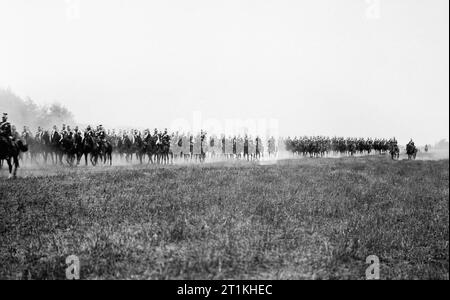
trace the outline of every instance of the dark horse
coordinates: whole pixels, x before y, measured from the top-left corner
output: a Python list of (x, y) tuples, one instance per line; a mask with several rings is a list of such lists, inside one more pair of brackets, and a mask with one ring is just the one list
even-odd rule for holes
[(67, 163), (71, 166), (74, 164), (77, 152), (77, 150), (75, 147), (75, 143), (74, 138), (68, 135), (65, 135), (62, 140), (61, 143), (62, 153), (66, 155), (66, 159)]
[(93, 166), (97, 165), (98, 159), (100, 155), (100, 147), (95, 138), (90, 135), (86, 135), (83, 141), (83, 153), (85, 157), (85, 161), (86, 167), (88, 164), (88, 157), (90, 154), (90, 160)]
[(148, 163), (151, 164), (149, 163), (153, 164), (154, 163), (153, 156), (156, 155), (157, 148), (156, 143), (156, 137), (149, 134), (146, 137), (144, 140), (144, 149), (143, 151), (148, 155), (149, 159)]
[(20, 140), (15, 142), (9, 141), (7, 137), (0, 137), (0, 160), (5, 160), (9, 167), (9, 177), (16, 178), (17, 172), (19, 165), (19, 153), (28, 151), (28, 146)]
[(102, 159), (103, 157), (103, 163), (105, 164), (109, 162), (110, 165), (112, 165), (112, 156), (113, 148), (111, 142), (104, 140), (105, 141), (100, 141), (99, 146), (99, 154)]
[[(156, 142), (156, 155), (157, 163), (160, 164), (167, 164), (171, 163), (170, 157), (171, 158), (173, 159), (172, 151), (171, 153), (170, 149), (170, 139), (165, 139), (159, 138)], [(200, 159), (202, 159), (202, 156), (200, 156)]]
[(410, 143), (408, 143), (406, 147), (406, 151), (408, 156), (408, 160), (415, 159), (418, 151), (417, 147)]
[(83, 137), (80, 135), (82, 134), (76, 133), (78, 134), (74, 134), (74, 151), (76, 156), (77, 164), (78, 166), (80, 163), (81, 159), (84, 154), (84, 150)]
[[(51, 146), (50, 153), (52, 156), (52, 161), (56, 164), (60, 163), (60, 165), (64, 165), (63, 164), (62, 160), (64, 152), (63, 146), (61, 142), (62, 140), (62, 136), (57, 132), (55, 132), (51, 138), (50, 143)], [(56, 161), (53, 161), (53, 154), (55, 155)]]
[(395, 159), (399, 159), (400, 152), (399, 148), (397, 144), (391, 144), (390, 147), (389, 151), (392, 159), (395, 160)]
[(50, 154), (53, 163), (53, 156), (51, 144), (51, 137), (49, 132), (47, 131), (45, 131), (42, 136), (42, 138), (40, 142), (41, 150), (45, 164), (48, 160), (48, 155)]
[(138, 136), (135, 136), (135, 141), (133, 147), (133, 151), (136, 155), (136, 158), (142, 165), (144, 156), (145, 155), (146, 145), (144, 142), (144, 141), (140, 135), (136, 135)]

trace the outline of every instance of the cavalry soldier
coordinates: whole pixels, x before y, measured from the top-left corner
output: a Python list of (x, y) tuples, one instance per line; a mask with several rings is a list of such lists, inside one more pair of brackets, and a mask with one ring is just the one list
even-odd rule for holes
[(20, 135), (18, 131), (17, 131), (15, 126), (13, 124), (11, 127), (11, 133), (12, 139), (13, 141), (17, 141), (20, 140)]
[(411, 138), (408, 144), (409, 145), (415, 147), (415, 145), (412, 139), (413, 138)]
[(134, 130), (133, 136), (135, 140), (140, 138), (140, 134), (141, 135), (139, 131), (138, 130)]
[(2, 121), (0, 124), (0, 136), (2, 136), (6, 138), (8, 140), (13, 140), (13, 138), (11, 130), (11, 125), (8, 121), (8, 114), (3, 112)]
[(22, 135), (24, 138), (28, 138), (30, 134), (28, 129), (27, 126), (24, 126), (23, 128)]
[(88, 125), (85, 131), (85, 134), (84, 132), (85, 137), (89, 136), (93, 137), (94, 135), (94, 133), (90, 125)]
[(168, 145), (170, 143), (170, 139), (171, 139), (168, 133), (168, 132), (167, 128), (166, 128), (163, 133), (162, 136), (162, 140), (165, 145)]
[[(73, 137), (76, 139), (78, 137), (82, 137), (82, 132), (80, 131), (78, 126), (75, 126), (73, 133)], [(78, 139), (81, 140), (83, 139)]]
[(62, 128), (60, 134), (63, 138), (67, 133), (66, 125), (64, 124), (62, 124)]
[(51, 133), (51, 139), (53, 142), (53, 138), (56, 132), (57, 134), (58, 130), (56, 124), (55, 126), (54, 124), (53, 129)]
[(73, 132), (70, 126), (68, 124), (67, 129), (67, 133), (71, 139), (73, 136)]
[(68, 135), (68, 131), (66, 125), (64, 124), (62, 124), (62, 128), (60, 132), (60, 142)]
[(106, 133), (103, 127), (103, 125), (99, 125), (96, 133), (97, 137), (102, 141), (105, 141), (106, 139)]
[(31, 133), (26, 125), (25, 127), (24, 125), (23, 129), (23, 133), (22, 131), (21, 137), (27, 142), (29, 141), (31, 136)]
[(151, 136), (150, 131), (149, 129), (145, 129), (143, 138), (146, 142), (147, 141), (149, 136)]
[(37, 132), (35, 136), (35, 138), (37, 142), (41, 142), (42, 141), (42, 137), (43, 133), (42, 129), (39, 125), (38, 128)]

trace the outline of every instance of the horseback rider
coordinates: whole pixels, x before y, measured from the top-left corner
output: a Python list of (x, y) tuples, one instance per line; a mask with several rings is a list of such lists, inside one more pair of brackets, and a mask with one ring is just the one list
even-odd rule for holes
[(67, 134), (71, 139), (73, 136), (73, 132), (70, 126), (68, 124), (67, 127)]
[(150, 129), (145, 129), (143, 138), (146, 142), (151, 135), (150, 130)]
[(51, 136), (50, 137), (53, 142), (53, 140), (54, 135), (58, 132), (58, 130), (56, 124), (55, 126), (54, 124), (53, 129), (51, 133)]
[(11, 125), (8, 121), (8, 114), (3, 112), (2, 121), (0, 124), (0, 137), (4, 137), (2, 138), (11, 146), (15, 145), (20, 139), (20, 134), (16, 131), (16, 127)]
[(30, 135), (29, 131), (26, 125), (25, 127), (24, 125), (22, 133), (22, 137), (26, 139), (27, 140)]
[(11, 133), (12, 139), (13, 141), (17, 141), (20, 140), (20, 135), (18, 131), (17, 131), (15, 126), (13, 124), (11, 127)]
[(412, 139), (413, 138), (411, 138), (408, 144), (409, 145), (413, 147), (415, 147), (415, 145)]
[(162, 136), (162, 140), (167, 146), (170, 142), (170, 136), (169, 136), (167, 128), (166, 128), (163, 133)]
[(2, 121), (0, 124), (0, 136), (4, 137), (5, 138), (9, 141), (12, 141), (13, 139), (11, 128), (11, 124), (8, 121), (8, 114), (3, 112)]
[(103, 127), (103, 125), (99, 125), (97, 129), (96, 136), (97, 134), (97, 136), (100, 140), (100, 141), (104, 142), (106, 139), (106, 133)]
[(75, 127), (72, 134), (73, 136), (74, 141), (76, 145), (79, 143), (81, 143), (83, 141), (82, 132), (80, 131), (78, 126), (75, 126)]
[(62, 124), (62, 128), (60, 134), (63, 138), (65, 135), (67, 135), (67, 131), (66, 126), (65, 124)]
[(85, 136), (93, 136), (94, 134), (94, 133), (90, 125), (88, 125), (85, 131)]
[(37, 132), (35, 136), (35, 138), (37, 142), (41, 142), (42, 140), (43, 132), (41, 127), (39, 125), (37, 131)]

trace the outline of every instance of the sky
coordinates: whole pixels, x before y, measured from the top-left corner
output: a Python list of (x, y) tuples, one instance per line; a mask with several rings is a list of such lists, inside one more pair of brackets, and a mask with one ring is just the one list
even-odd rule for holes
[(73, 112), (77, 121), (84, 124), (160, 128), (186, 123), (194, 127), (213, 123), (218, 128), (241, 122), (264, 124), (283, 136), (315, 135), (369, 137), (396, 137), (403, 143), (412, 138), (419, 144), (432, 143), (449, 136), (449, 1), (445, 0), (239, 0), (167, 0), (163, 1), (145, 0), (0, 0), (0, 87), (6, 88), (23, 97), (29, 97), (39, 104), (60, 102)]

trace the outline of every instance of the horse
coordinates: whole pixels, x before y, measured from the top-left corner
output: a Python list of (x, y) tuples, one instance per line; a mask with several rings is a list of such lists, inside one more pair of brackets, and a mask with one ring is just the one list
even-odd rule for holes
[(391, 158), (392, 160), (399, 159), (400, 152), (399, 148), (397, 144), (394, 144), (390, 145), (390, 147), (389, 152), (391, 156)]
[(80, 133), (76, 133), (75, 135), (74, 133), (74, 151), (76, 156), (77, 164), (78, 165), (79, 165), (83, 155), (84, 155), (84, 149), (83, 138), (81, 134)]
[(22, 158), (23, 161), (28, 160), (31, 164), (33, 161), (36, 162), (36, 157), (38, 152), (37, 149), (37, 145), (38, 147), (36, 140), (27, 132), (23, 132), (21, 136), (21, 141), (22, 139), (25, 143), (25, 145), (28, 145), (28, 155), (24, 155)]
[(144, 146), (144, 153), (146, 153), (148, 155), (149, 159), (148, 164), (154, 164), (155, 161), (153, 159), (154, 155), (156, 155), (157, 146), (156, 145), (156, 140), (155, 136), (151, 136), (150, 134), (146, 136), (143, 142)]
[(85, 163), (86, 167), (88, 164), (88, 157), (90, 154), (90, 159), (92, 166), (96, 166), (100, 152), (99, 145), (95, 139), (90, 135), (86, 135), (83, 141), (83, 154), (85, 157)]
[(10, 138), (2, 136), (0, 139), (0, 161), (4, 160), (7, 162), (9, 169), (9, 178), (17, 178), (17, 170), (19, 167), (19, 156), (22, 151), (24, 153), (28, 151), (28, 146), (20, 140), (13, 142), (15, 141), (7, 140)]
[[(63, 148), (61, 143), (62, 137), (58, 132), (54, 132), (50, 140), (50, 149), (52, 157), (52, 161), (56, 164), (58, 164), (58, 160), (60, 164), (63, 165), (62, 159), (63, 157)], [(57, 162), (53, 161), (53, 153), (54, 153), (56, 158), (56, 161)]]
[(413, 144), (409, 143), (408, 143), (406, 147), (406, 151), (408, 156), (408, 160), (412, 160), (411, 159), (415, 160), (418, 150)]
[(133, 152), (133, 142), (129, 136), (128, 135), (123, 138), (121, 150), (122, 153), (125, 154), (125, 158), (126, 162), (132, 162)]
[(111, 143), (105, 140), (106, 141), (102, 141), (98, 144), (100, 144), (99, 153), (100, 153), (100, 157), (103, 158), (103, 163), (105, 164), (109, 162), (110, 165), (112, 165), (112, 156), (113, 148)]
[(52, 148), (51, 137), (49, 132), (47, 131), (46, 131), (42, 134), (42, 138), (40, 142), (41, 149), (45, 163), (47, 163), (48, 159), (48, 155), (50, 154), (52, 161), (53, 164), (54, 162)]
[(133, 147), (133, 151), (136, 155), (137, 160), (139, 160), (140, 164), (142, 164), (144, 155), (145, 155), (145, 145), (143, 140), (141, 136), (140, 135), (136, 135), (135, 137), (135, 141)]
[(66, 154), (66, 160), (69, 165), (69, 166), (73, 166), (77, 153), (75, 146), (74, 138), (69, 135), (65, 135), (62, 140), (61, 143), (62, 156), (64, 154)]

